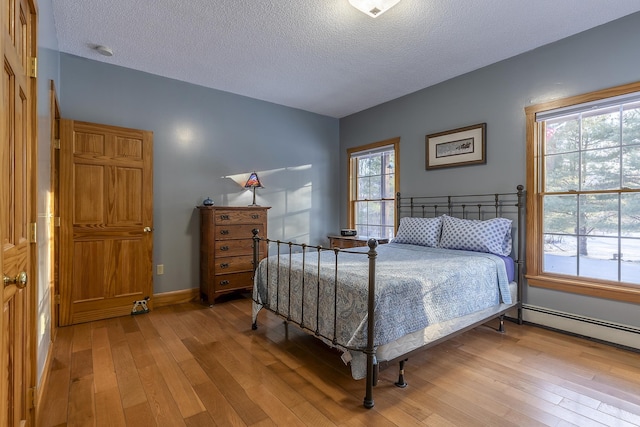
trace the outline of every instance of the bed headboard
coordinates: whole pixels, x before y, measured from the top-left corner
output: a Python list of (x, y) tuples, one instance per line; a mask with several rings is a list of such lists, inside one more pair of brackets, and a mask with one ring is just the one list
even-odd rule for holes
[(465, 219), (472, 219), (485, 220), (500, 217), (512, 219), (512, 233), (513, 247), (512, 256), (517, 263), (519, 280), (521, 284), (524, 272), (524, 251), (525, 245), (524, 241), (525, 227), (525, 194), (523, 185), (518, 185), (515, 192), (486, 194), (408, 197), (402, 196), (399, 191), (396, 196), (396, 221), (395, 228), (397, 232), (401, 217), (435, 217), (443, 215), (447, 215)]
[(518, 185), (516, 191), (511, 193), (502, 193), (467, 195), (459, 195), (408, 197), (402, 196), (399, 191), (396, 195), (396, 231), (401, 217), (436, 217), (444, 214), (461, 218), (482, 220), (499, 217), (506, 217), (512, 219), (515, 226), (525, 202), (523, 185)]

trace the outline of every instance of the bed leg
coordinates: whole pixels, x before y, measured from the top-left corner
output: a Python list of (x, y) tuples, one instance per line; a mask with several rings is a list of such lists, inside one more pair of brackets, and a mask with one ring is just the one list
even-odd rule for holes
[(405, 362), (409, 359), (404, 359), (399, 362), (399, 375), (398, 380), (395, 384), (396, 386), (400, 388), (404, 388), (408, 385), (405, 380), (404, 377), (404, 366)]
[(505, 332), (504, 323), (504, 315), (500, 315), (499, 317), (499, 321), (500, 321), (498, 330), (500, 333), (504, 333)]
[(373, 387), (377, 379), (377, 375), (375, 373), (377, 369), (377, 365), (374, 361), (374, 352), (366, 350), (365, 351), (367, 358), (366, 388), (366, 393), (364, 398), (363, 405), (366, 409), (370, 409), (374, 407), (373, 391)]
[(376, 364), (374, 364), (373, 377), (373, 386), (376, 386), (378, 382), (379, 374), (379, 366), (376, 362)]
[(373, 408), (374, 404), (373, 399), (373, 387), (378, 379), (377, 370), (378, 372), (378, 365), (375, 361), (375, 351), (365, 350), (364, 352), (367, 356), (367, 370), (366, 385), (365, 389), (366, 393), (364, 397), (364, 401), (363, 404), (365, 408), (369, 409)]

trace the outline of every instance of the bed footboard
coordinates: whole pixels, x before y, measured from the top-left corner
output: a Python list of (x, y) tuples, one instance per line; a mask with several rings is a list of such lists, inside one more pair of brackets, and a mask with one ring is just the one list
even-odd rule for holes
[[(271, 243), (276, 244), (278, 268), (274, 274), (278, 274), (282, 246), (288, 247), (289, 265), (291, 265), (292, 249), (295, 247), (301, 250), (303, 261), (303, 275), (307, 250), (316, 250), (318, 257), (318, 279), (319, 277), (320, 253), (324, 251), (332, 251), (335, 255), (335, 272), (334, 287), (338, 282), (338, 256), (342, 253), (355, 253), (368, 258), (367, 324), (366, 348), (354, 348), (337, 341), (336, 330), (338, 326), (337, 309), (337, 288), (334, 289), (334, 307), (333, 332), (332, 336), (322, 333), (318, 326), (320, 322), (319, 312), (317, 308), (315, 328), (310, 328), (305, 322), (305, 297), (304, 279), (302, 282), (301, 315), (299, 320), (292, 318), (291, 313), (291, 276), (284, 278), (276, 278), (277, 284), (282, 280), (288, 282), (286, 300), (290, 306), (283, 313), (280, 309), (280, 303), (279, 286), (276, 287), (275, 308), (270, 303), (269, 296), (262, 298), (257, 293), (257, 288), (254, 284), (253, 298), (254, 306), (252, 313), (252, 331), (257, 329), (257, 316), (259, 311), (264, 308), (274, 313), (290, 323), (294, 323), (302, 329), (318, 337), (331, 346), (350, 351), (362, 352), (366, 358), (366, 388), (363, 404), (366, 409), (374, 407), (373, 390), (375, 378), (376, 349), (374, 345), (375, 330), (374, 313), (375, 301), (377, 240), (372, 238), (367, 243), (369, 250), (366, 252), (362, 252), (344, 249), (333, 249), (290, 242), (273, 241), (259, 236), (259, 230), (253, 229), (253, 242), (254, 281), (255, 283), (261, 257), (260, 250), (260, 241), (266, 242), (267, 252), (266, 257), (269, 257), (269, 248)], [(320, 294), (320, 286), (319, 281), (316, 285), (316, 307)], [(269, 265), (267, 261), (267, 283), (269, 280)]]

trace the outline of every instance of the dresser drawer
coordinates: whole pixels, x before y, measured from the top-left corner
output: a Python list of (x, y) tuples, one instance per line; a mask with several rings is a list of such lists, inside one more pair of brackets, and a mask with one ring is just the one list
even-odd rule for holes
[(227, 224), (263, 224), (266, 220), (266, 212), (262, 211), (250, 211), (250, 212), (230, 210), (219, 210), (215, 212), (214, 220), (216, 225), (219, 226)]
[[(253, 255), (253, 239), (242, 239), (238, 240), (226, 240), (216, 241), (214, 244), (214, 250), (213, 254), (216, 260), (222, 257), (232, 257), (244, 255)], [(260, 259), (266, 256), (266, 251), (267, 247), (266, 242), (262, 241), (259, 248), (259, 255)]]
[(364, 241), (344, 239), (331, 239), (331, 248), (337, 248), (346, 249), (350, 248), (366, 246), (368, 242)]
[(218, 257), (215, 261), (216, 265), (215, 272), (216, 275), (226, 274), (240, 272), (253, 271), (253, 256), (245, 255), (247, 256), (226, 257), (222, 258)]
[(216, 234), (215, 236), (216, 240), (243, 239), (250, 239), (252, 242), (253, 235), (252, 230), (260, 227), (254, 224), (245, 224), (243, 225), (220, 225), (216, 227)]
[(234, 273), (228, 274), (216, 275), (213, 280), (214, 292), (225, 292), (230, 290), (239, 289), (248, 289), (252, 287), (253, 272), (243, 272), (239, 273)]

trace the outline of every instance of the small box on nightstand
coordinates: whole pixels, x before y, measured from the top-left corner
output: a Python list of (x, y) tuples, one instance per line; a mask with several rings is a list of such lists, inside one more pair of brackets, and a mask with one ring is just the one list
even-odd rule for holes
[(356, 236), (357, 234), (357, 230), (355, 229), (341, 229), (341, 236)]

